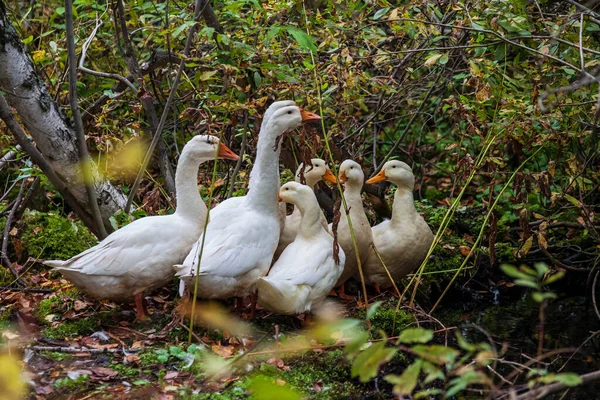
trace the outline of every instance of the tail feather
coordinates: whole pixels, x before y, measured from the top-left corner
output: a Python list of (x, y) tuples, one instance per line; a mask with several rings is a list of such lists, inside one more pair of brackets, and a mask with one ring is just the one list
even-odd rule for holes
[(258, 299), (259, 304), (271, 311), (287, 315), (299, 313), (306, 311), (307, 305), (309, 309), (311, 304), (305, 304), (310, 290), (306, 285), (297, 285), (284, 281), (279, 281), (273, 282), (267, 277), (257, 279)]
[(61, 260), (46, 260), (42, 262), (45, 265), (54, 268), (59, 268), (64, 266), (65, 265), (65, 261)]

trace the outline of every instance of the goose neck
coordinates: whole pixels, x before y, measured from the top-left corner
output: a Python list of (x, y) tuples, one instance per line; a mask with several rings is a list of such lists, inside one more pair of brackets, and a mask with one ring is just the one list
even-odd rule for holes
[(265, 128), (259, 135), (256, 159), (250, 175), (249, 188), (246, 202), (251, 206), (259, 207), (265, 211), (277, 214), (277, 195), (279, 188), (279, 157), (281, 148), (278, 137), (282, 133), (271, 125), (273, 124), (267, 124)]
[(392, 217), (391, 219), (393, 223), (400, 222), (407, 219), (413, 218), (417, 212), (414, 206), (414, 198), (413, 191), (407, 188), (398, 187), (396, 192), (394, 198), (392, 213)]
[(176, 172), (175, 180), (176, 190), (176, 214), (189, 216), (200, 217), (205, 213), (207, 209), (198, 191), (197, 178), (199, 165), (204, 161), (199, 157), (195, 157), (188, 151), (184, 148), (179, 160)]

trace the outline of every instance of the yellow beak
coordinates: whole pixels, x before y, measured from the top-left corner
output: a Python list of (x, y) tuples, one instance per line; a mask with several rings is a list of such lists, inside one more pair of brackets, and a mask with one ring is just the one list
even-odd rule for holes
[(371, 178), (366, 181), (367, 184), (372, 184), (380, 182), (385, 180), (388, 178), (386, 178), (384, 170), (381, 170), (378, 174)]
[(326, 181), (331, 183), (336, 184), (337, 182), (335, 175), (330, 171), (332, 170), (327, 169), (326, 173), (322, 176), (322, 179)]
[(346, 172), (340, 172), (339, 175), (339, 180), (341, 183), (345, 183), (347, 181), (347, 177), (345, 173)]

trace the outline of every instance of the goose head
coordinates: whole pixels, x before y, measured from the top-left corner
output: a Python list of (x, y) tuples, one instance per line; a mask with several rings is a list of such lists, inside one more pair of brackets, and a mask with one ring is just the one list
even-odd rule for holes
[(317, 158), (311, 159), (311, 164), (304, 168), (304, 164), (302, 162), (296, 172), (296, 182), (300, 182), (300, 175), (303, 169), (304, 176), (307, 186), (312, 187), (317, 183), (322, 180), (330, 182), (336, 183), (336, 179), (324, 160)]
[(347, 183), (349, 185), (362, 188), (364, 180), (364, 173), (360, 165), (356, 162), (352, 160), (346, 160), (340, 165), (338, 177), (341, 183)]
[(185, 151), (193, 157), (202, 161), (215, 160), (215, 155), (219, 158), (234, 160), (238, 160), (239, 156), (236, 154), (224, 144), (220, 142), (219, 137), (208, 135), (196, 135), (185, 145)]
[[(271, 105), (265, 114), (270, 114), (270, 116), (266, 123), (266, 127), (268, 127), (279, 133), (283, 133), (298, 127), (303, 123), (321, 120), (321, 117), (314, 113), (301, 109), (296, 103), (292, 102), (288, 105), (278, 104), (281, 103), (289, 103), (287, 102), (276, 102)], [(270, 110), (275, 106), (277, 108), (274, 112)]]
[(404, 162), (396, 160), (392, 160), (385, 163), (379, 173), (373, 177), (366, 181), (367, 184), (372, 184), (386, 180), (391, 182), (399, 187), (401, 187), (413, 190), (415, 183), (415, 179), (411, 168)]
[(311, 197), (314, 198), (314, 193), (310, 187), (301, 184), (297, 182), (288, 182), (281, 187), (279, 191), (278, 197), (279, 201), (284, 201), (284, 202), (293, 204), (297, 206), (298, 203), (305, 204), (310, 201)]

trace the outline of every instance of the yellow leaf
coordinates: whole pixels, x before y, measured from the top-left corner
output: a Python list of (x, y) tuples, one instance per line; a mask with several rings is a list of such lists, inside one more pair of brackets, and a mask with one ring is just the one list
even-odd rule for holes
[(522, 247), (520, 251), (520, 254), (523, 256), (527, 255), (527, 254), (531, 248), (533, 243), (533, 236), (530, 236), (525, 242)]
[(541, 248), (546, 249), (547, 249), (548, 245), (546, 239), (543, 234), (539, 234), (537, 235), (538, 239), (538, 243)]
[(35, 62), (36, 62), (46, 57), (46, 53), (45, 50), (36, 50), (38, 51), (34, 51), (32, 57), (34, 61)]
[(434, 54), (434, 55), (429, 57), (424, 63), (425, 66), (429, 67), (435, 65), (438, 60), (442, 57), (442, 54)]

